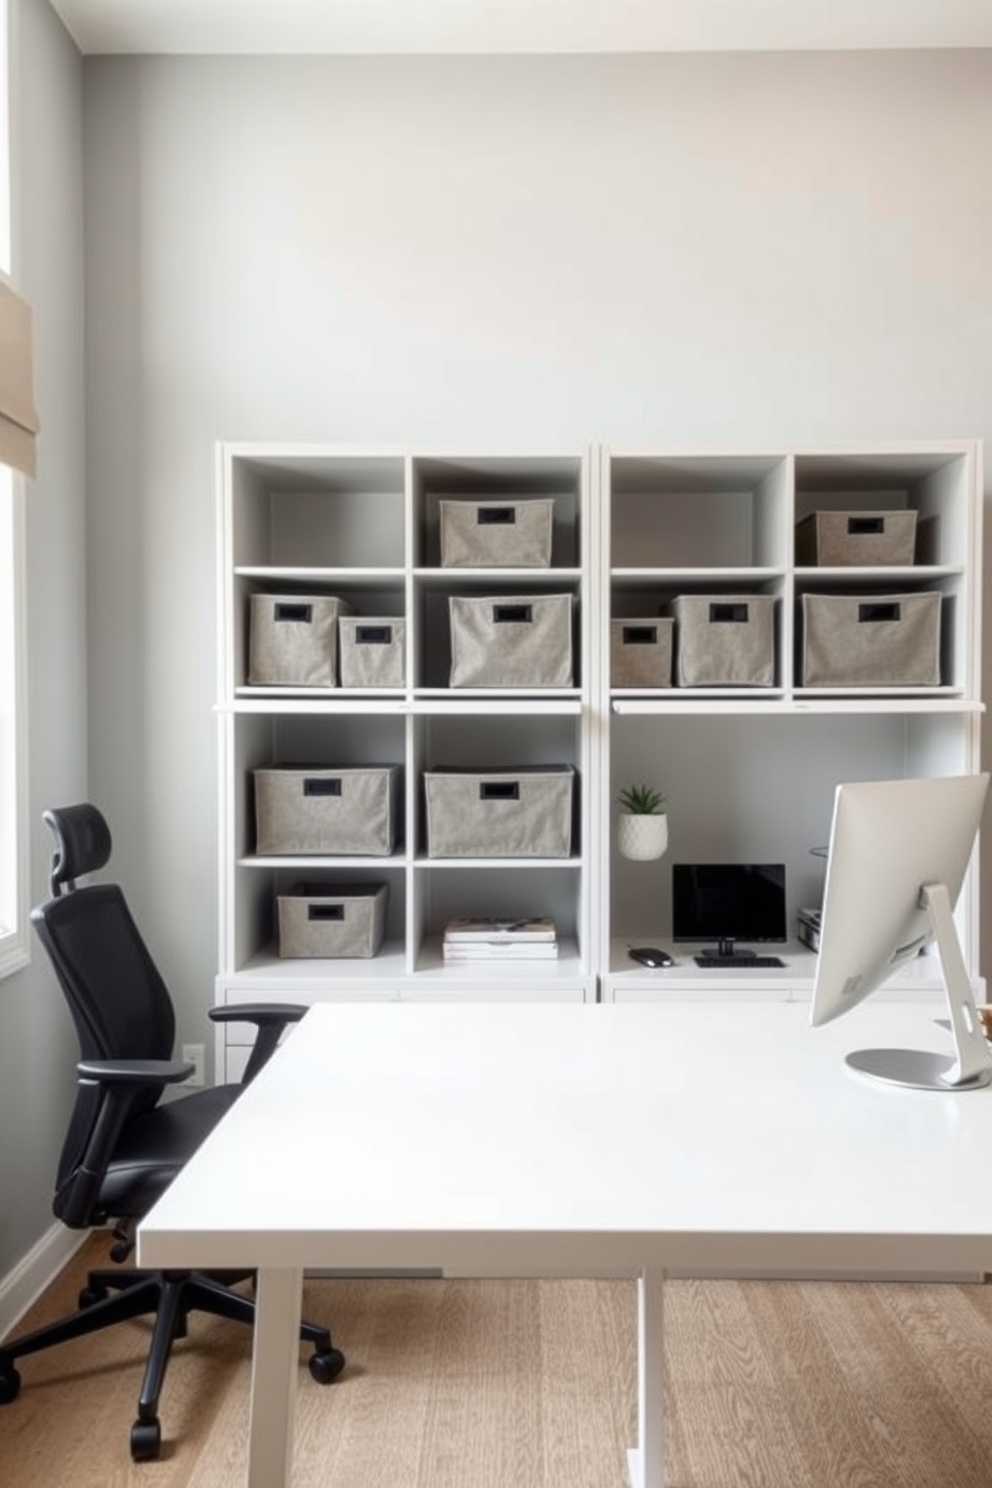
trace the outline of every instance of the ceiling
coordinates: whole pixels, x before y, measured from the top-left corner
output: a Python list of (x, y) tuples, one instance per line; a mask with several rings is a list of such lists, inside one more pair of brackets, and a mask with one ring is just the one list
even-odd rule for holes
[(325, 54), (422, 53), (590, 53), (992, 47), (992, 0), (50, 0), (83, 53), (321, 53)]

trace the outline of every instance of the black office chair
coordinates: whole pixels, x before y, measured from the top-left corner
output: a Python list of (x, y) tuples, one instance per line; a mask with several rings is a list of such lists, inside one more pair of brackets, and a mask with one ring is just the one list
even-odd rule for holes
[[(78, 1091), (58, 1170), (53, 1207), (58, 1219), (79, 1230), (115, 1222), (111, 1259), (120, 1264), (133, 1251), (135, 1227), (274, 1050), (283, 1031), (306, 1011), (304, 1007), (253, 1005), (211, 1009), (210, 1017), (251, 1022), (258, 1030), (242, 1085), (218, 1085), (160, 1104), (165, 1087), (185, 1081), (193, 1066), (172, 1058), (175, 1023), (172, 1002), (117, 884), (76, 885), (76, 879), (104, 867), (110, 856), (112, 834), (97, 808), (85, 804), (43, 813), (55, 837), (50, 900), (32, 912), (32, 922), (50, 958), (74, 1019), (80, 1046)], [(135, 1461), (157, 1458), (162, 1441), (157, 1404), (174, 1339), (185, 1336), (187, 1315), (195, 1309), (253, 1324), (255, 1300), (230, 1288), (252, 1273), (151, 1272), (130, 1269), (90, 1271), (75, 1313), (23, 1337), (0, 1344), (0, 1405), (16, 1399), (20, 1385), (17, 1358), (144, 1314), (156, 1315), (130, 1446)], [(337, 1377), (346, 1362), (325, 1328), (304, 1321), (300, 1338), (314, 1344), (309, 1371), (320, 1384)]]

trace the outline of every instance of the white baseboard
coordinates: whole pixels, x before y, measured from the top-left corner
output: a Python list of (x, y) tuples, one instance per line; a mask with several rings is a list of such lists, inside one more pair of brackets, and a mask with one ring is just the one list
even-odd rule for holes
[(28, 1309), (51, 1283), (88, 1237), (88, 1232), (71, 1230), (60, 1224), (54, 1224), (12, 1270), (0, 1280), (0, 1339), (6, 1338)]

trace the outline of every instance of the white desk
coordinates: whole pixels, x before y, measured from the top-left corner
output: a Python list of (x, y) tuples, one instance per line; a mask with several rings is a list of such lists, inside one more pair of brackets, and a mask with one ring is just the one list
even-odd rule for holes
[(639, 1441), (630, 1455), (633, 1480), (649, 1488), (663, 1485), (662, 1284), (666, 1270), (927, 1274), (992, 1270), (992, 1187), (983, 1178), (992, 1144), (992, 1091), (937, 1094), (876, 1086), (843, 1066), (843, 1051), (876, 1042), (943, 1049), (947, 1039), (927, 1009), (876, 1003), (823, 1030), (810, 1029), (805, 1007), (793, 1005), (316, 1005), (138, 1229), (138, 1256), (142, 1265), (259, 1268), (248, 1475), (250, 1488), (289, 1484), (303, 1268), (441, 1268), (453, 1274), (639, 1277)]

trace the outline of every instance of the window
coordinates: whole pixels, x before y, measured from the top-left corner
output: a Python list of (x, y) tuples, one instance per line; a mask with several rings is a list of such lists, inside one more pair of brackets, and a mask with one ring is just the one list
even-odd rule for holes
[[(0, 464), (0, 977), (22, 966), (28, 959), (27, 914), (27, 841), (26, 746), (25, 729), (26, 699), (24, 690), (25, 668), (23, 508), (23, 480), (6, 466)], [(9, 9), (7, 0), (0, 0), (0, 274), (9, 275), (11, 264), (11, 158), (9, 122)]]

